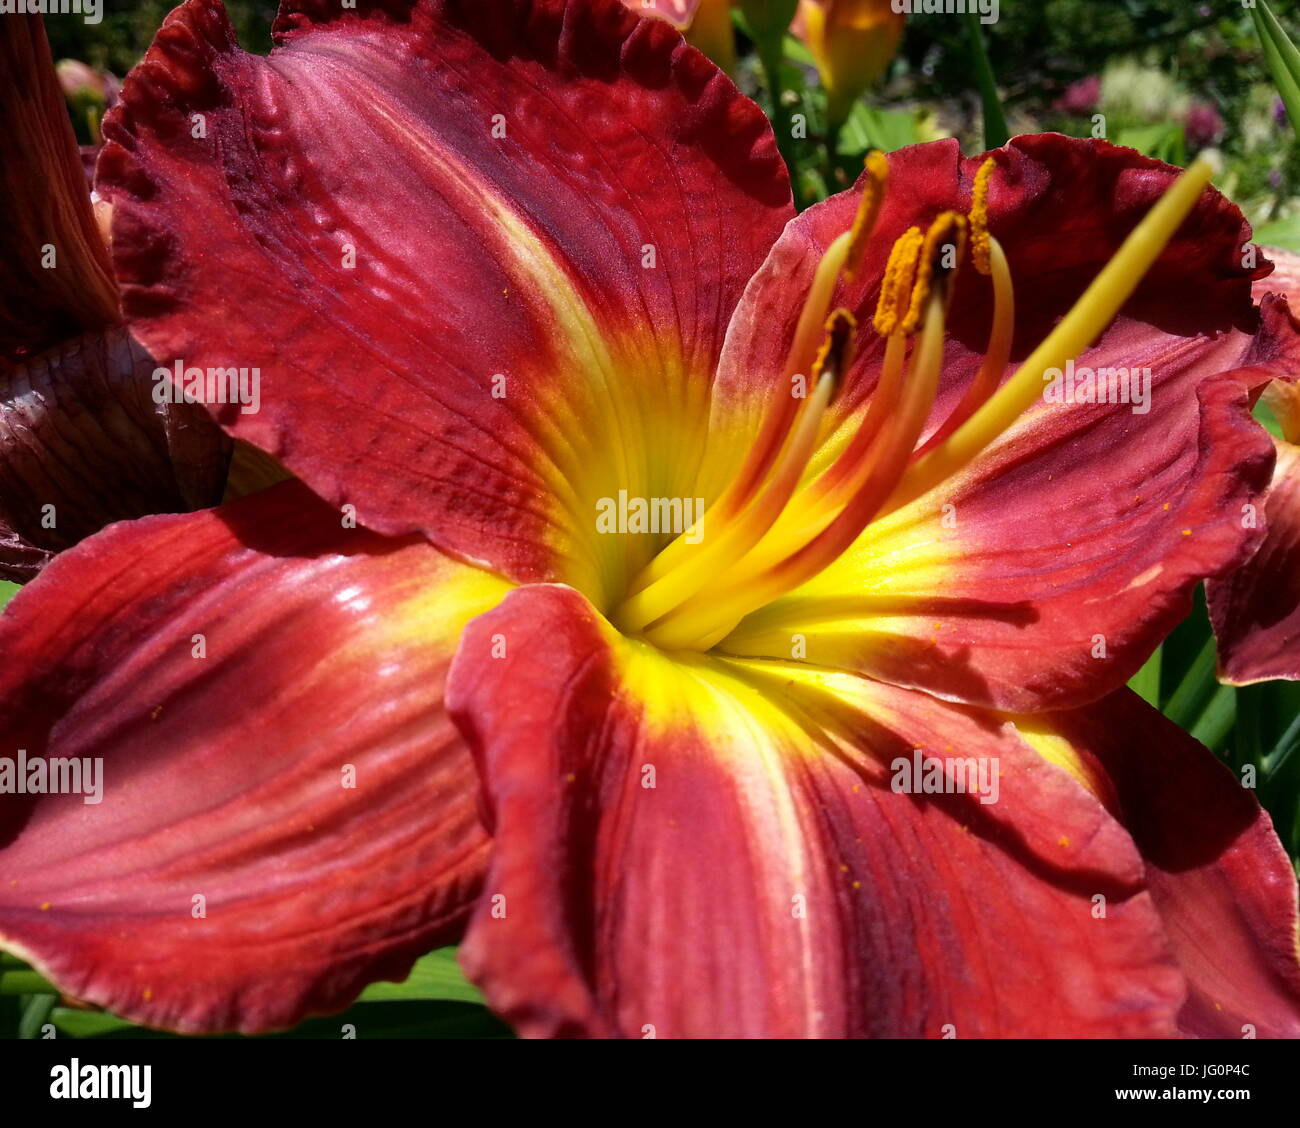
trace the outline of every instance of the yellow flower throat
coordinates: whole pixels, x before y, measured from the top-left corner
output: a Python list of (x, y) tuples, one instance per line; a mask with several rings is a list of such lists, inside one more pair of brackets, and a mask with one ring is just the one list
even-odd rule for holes
[[(913, 226), (895, 242), (887, 261), (872, 327), (886, 342), (881, 374), (857, 430), (831, 465), (811, 479), (805, 472), (823, 436), (827, 410), (854, 356), (858, 326), (848, 310), (830, 308), (836, 285), (858, 271), (886, 194), (889, 167), (882, 153), (867, 157), (862, 197), (852, 228), (831, 243), (818, 264), (759, 435), (739, 470), (701, 519), (707, 536), (679, 535), (644, 568), (611, 618), (617, 627), (667, 650), (707, 650), (725, 638), (745, 616), (807, 582), (843, 554), (870, 523), (927, 493), (964, 468), (1022, 415), (1042, 393), (1044, 372), (1076, 358), (1096, 340), (1170, 241), (1210, 180), (1212, 168), (1203, 158), (1183, 173), (1134, 230), (1065, 317), (999, 388), (1010, 357), (1015, 320), (1013, 286), (1006, 256), (987, 226), (987, 198), (995, 161), (987, 159), (976, 177), (968, 216), (945, 211), (923, 232)], [(957, 270), (969, 249), (972, 265), (992, 280), (993, 312), (987, 350), (979, 371), (952, 413), (923, 445), (917, 446), (938, 395), (947, 314)], [(803, 373), (810, 373), (807, 396), (792, 394)]]

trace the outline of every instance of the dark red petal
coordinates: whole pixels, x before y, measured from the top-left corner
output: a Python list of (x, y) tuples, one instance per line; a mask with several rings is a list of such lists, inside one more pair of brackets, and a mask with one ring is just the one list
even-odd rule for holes
[(443, 674), (465, 618), (500, 598), (504, 582), (445, 558), (420, 540), (394, 541), (343, 526), (338, 515), (293, 481), (214, 511), (117, 524), (60, 556), (13, 600), (0, 621), (0, 754), (102, 759), (101, 803), (85, 804), (83, 794), (0, 795), (0, 945), (29, 959), (64, 992), (145, 1024), (188, 1032), (272, 1030), (342, 1007), (373, 979), (403, 978), (416, 956), (455, 937), (478, 886), (488, 843), (475, 816), (474, 767), (441, 704)]
[[(492, 865), (461, 956), (494, 1008), (527, 1035), (728, 1036), (942, 1035), (950, 1023), (958, 1037), (1171, 1035), (1184, 992), (1129, 837), (1089, 792), (1027, 745), (1007, 720), (945, 704), (925, 695), (799, 666), (668, 657), (616, 636), (576, 593), (556, 586), (520, 589), (469, 627), (448, 679), (448, 706), (481, 765), (495, 837)], [(971, 795), (912, 795), (890, 790), (891, 765), (917, 748), (935, 756), (998, 758), (1000, 798), (987, 806)], [(1093, 913), (1098, 893), (1107, 899), (1104, 917)]]
[(40, 15), (10, 14), (0, 21), (0, 176), (0, 324), (0, 361), (44, 349), (79, 333), (102, 329), (117, 321), (116, 291), (106, 249), (95, 223), (77, 146)]
[(1098, 757), (1115, 789), (1118, 815), (1145, 858), (1149, 888), (1191, 990), (1179, 1024), (1184, 1032), (1195, 1036), (1241, 1038), (1250, 1025), (1258, 1036), (1300, 1037), (1300, 937), (1295, 874), (1268, 817), (1254, 797), (1212, 754), (1132, 693), (1125, 689), (1084, 710), (1052, 718), (1062, 736)]
[[(1248, 417), (1245, 391), (1300, 364), (1300, 333), (1281, 307), (1251, 310), (1250, 275), (1240, 265), (1241, 216), (1223, 197), (1208, 193), (1122, 315), (1077, 362), (1079, 366), (1151, 369), (1150, 410), (1142, 414), (1129, 404), (1039, 404), (964, 472), (870, 529), (840, 562), (788, 598), (752, 616), (721, 647), (732, 653), (789, 657), (793, 636), (804, 638), (808, 661), (850, 668), (959, 701), (1025, 711), (1079, 705), (1125, 683), (1160, 638), (1186, 613), (1194, 585), (1237, 564), (1253, 550), (1261, 534), (1244, 519), (1269, 480), (1270, 443)], [(1173, 174), (1130, 151), (1049, 137), (1019, 139), (995, 155), (1006, 172), (993, 178), (989, 225), (1006, 247), (1016, 279), (1019, 347), (1022, 357), (1104, 263), (1139, 213), (1153, 201)], [(724, 362), (724, 379), (740, 370), (732, 352), (772, 316), (781, 277), (795, 276), (849, 216), (853, 201), (835, 199), (838, 220), (812, 209), (793, 223), (744, 299)], [(967, 207), (970, 179), (980, 161), (960, 162), (953, 148), (937, 144), (894, 156), (888, 233), (943, 206)], [(954, 334), (948, 345), (946, 411), (972, 374), (987, 333), (987, 294), (972, 270), (954, 304)], [(874, 381), (870, 363), (858, 370), (859, 390)], [(1061, 229), (1054, 268), (1050, 253), (1053, 223)]]
[(594, 501), (624, 488), (637, 495), (689, 496), (708, 407), (708, 389), (729, 319), (742, 290), (791, 213), (788, 180), (763, 113), (663, 21), (640, 20), (615, 0), (416, 0), (344, 9), (333, 0), (283, 5), (276, 26), (277, 47), (267, 59), (242, 53), (218, 3), (190, 0), (172, 14), (107, 120), (97, 185), (114, 201), (114, 256), (131, 325), (155, 354), (192, 363), (261, 366), (261, 413), (217, 412), (230, 432), (269, 451), (328, 500), (356, 504), (366, 525), (392, 535), (421, 531), (442, 548), (519, 578), (562, 577), (591, 591), (609, 567), (594, 533)]
[[(1268, 481), (1273, 444), (1250, 418), (1247, 383), (1233, 375), (1205, 378), (1174, 354), (1162, 359), (1166, 378), (1153, 388), (1151, 414), (1137, 417), (1125, 406), (1054, 405), (1028, 416), (967, 471), (866, 532), (838, 562), (799, 590), (752, 615), (718, 647), (728, 653), (788, 658), (796, 638), (808, 662), (855, 670), (954, 700), (1025, 712), (1083, 704), (1125, 683), (1165, 634), (1188, 613), (1195, 584), (1245, 560), (1262, 534), (1247, 521)], [(1130, 338), (1128, 356), (1141, 356), (1149, 343)]]
[[(864, 333), (858, 355), (834, 408), (841, 426), (851, 427), (876, 380), (884, 344), (870, 329), (884, 267), (894, 241), (910, 226), (925, 228), (944, 210), (968, 211), (975, 174), (989, 156), (998, 162), (988, 201), (988, 226), (1005, 248), (1017, 293), (1014, 362), (1027, 356), (1071, 306), (1164, 191), (1178, 170), (1109, 143), (1046, 134), (1014, 137), (1003, 149), (964, 159), (955, 140), (913, 146), (891, 154), (888, 192), (858, 280), (841, 287), (834, 300), (856, 314)], [(1130, 319), (1170, 339), (1170, 346), (1192, 350), (1215, 346), (1227, 334), (1244, 354), (1259, 323), (1251, 304), (1251, 280), (1270, 271), (1266, 258), (1249, 270), (1241, 264), (1250, 230), (1239, 210), (1218, 192), (1209, 190), (1145, 278), (1113, 328), (1119, 332)], [(778, 377), (813, 270), (829, 243), (852, 226), (859, 193), (843, 192), (801, 214), (785, 231), (740, 303), (719, 371), (714, 419), (729, 432), (756, 433), (758, 416)], [(978, 368), (988, 342), (992, 308), (991, 287), (985, 277), (968, 268), (960, 271), (948, 326), (950, 338), (944, 361), (944, 387), (935, 411), (935, 425), (944, 418)]]
[[(1219, 677), (1230, 684), (1243, 685), (1271, 679), (1300, 680), (1300, 448), (1296, 445), (1300, 438), (1300, 358), (1292, 358), (1285, 371), (1260, 374), (1271, 379), (1262, 392), (1285, 436), (1277, 441), (1277, 458), (1271, 490), (1264, 507), (1253, 515), (1264, 531), (1264, 538), (1255, 556), (1232, 573), (1207, 584), (1206, 593), (1219, 651)], [(1300, 308), (1300, 255), (1268, 247), (1277, 269), (1254, 285), (1266, 320), (1294, 319), (1288, 307)]]
[(199, 404), (154, 402), (154, 362), (123, 328), (86, 336), (0, 370), (0, 577), (22, 582), (30, 578), (55, 554), (112, 522), (157, 513), (186, 511), (218, 504), (224, 490), (231, 443)]
[(1219, 651), (1219, 676), (1236, 686), (1272, 679), (1300, 680), (1300, 447), (1278, 439), (1278, 455), (1271, 492), (1257, 517), (1266, 535), (1256, 554), (1235, 571), (1207, 585), (1207, 597)]

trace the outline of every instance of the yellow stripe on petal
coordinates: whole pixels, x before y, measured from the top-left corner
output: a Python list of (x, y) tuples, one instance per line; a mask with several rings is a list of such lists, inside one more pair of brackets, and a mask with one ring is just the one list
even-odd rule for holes
[(406, 625), (412, 634), (427, 639), (431, 645), (454, 647), (471, 619), (497, 606), (516, 585), (492, 573), (445, 559), (435, 582), (424, 587), (393, 610), (392, 623)]
[(1067, 772), (1095, 797), (1104, 798), (1106, 792), (1099, 769), (1082, 756), (1077, 746), (1059, 734), (1052, 726), (1049, 714), (1040, 716), (1018, 715), (1005, 715), (1004, 719), (1014, 727), (1020, 738), (1049, 762)]

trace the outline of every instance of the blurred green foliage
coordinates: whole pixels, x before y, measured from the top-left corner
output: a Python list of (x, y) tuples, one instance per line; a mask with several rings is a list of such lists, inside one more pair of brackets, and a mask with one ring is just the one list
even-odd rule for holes
[[(166, 0), (105, 0), (100, 24), (88, 24), (78, 18), (53, 18), (45, 21), (55, 59), (74, 58), (122, 76), (140, 59), (166, 15), (177, 5)], [(262, 53), (270, 49), (270, 26), (277, 4), (263, 0), (227, 0), (226, 8), (244, 48)]]

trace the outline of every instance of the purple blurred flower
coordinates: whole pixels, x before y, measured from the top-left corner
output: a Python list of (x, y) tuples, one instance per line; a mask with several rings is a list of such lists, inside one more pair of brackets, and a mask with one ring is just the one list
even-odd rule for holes
[(1188, 143), (1195, 148), (1201, 148), (1218, 143), (1224, 135), (1225, 125), (1223, 118), (1212, 104), (1205, 102), (1193, 102), (1187, 111), (1184, 120), (1185, 133)]
[(1053, 108), (1059, 112), (1074, 115), (1084, 115), (1093, 112), (1099, 104), (1101, 92), (1101, 80), (1099, 76), (1092, 75), (1072, 83), (1053, 104)]
[(87, 101), (110, 108), (116, 105), (122, 82), (110, 72), (94, 68), (79, 60), (65, 58), (56, 63), (56, 71), (65, 96), (70, 102)]

